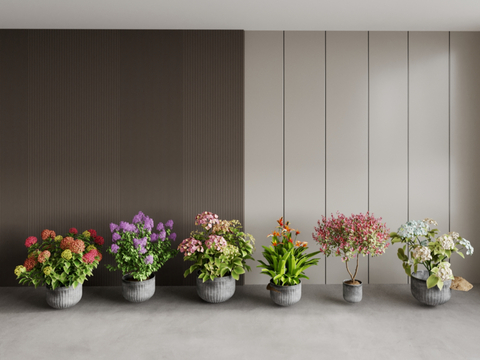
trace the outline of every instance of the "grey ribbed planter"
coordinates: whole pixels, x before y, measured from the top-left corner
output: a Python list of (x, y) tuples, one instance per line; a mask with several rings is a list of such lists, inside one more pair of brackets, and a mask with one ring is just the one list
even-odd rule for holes
[(290, 286), (284, 286), (274, 285), (272, 279), (267, 287), (270, 291), (270, 296), (273, 301), (277, 304), (281, 306), (290, 306), (296, 303), (301, 299), (302, 292), (301, 281), (299, 284)]
[(344, 300), (348, 302), (355, 303), (360, 302), (362, 299), (363, 294), (362, 285), (363, 285), (361, 280), (356, 279), (360, 284), (356, 285), (346, 284), (346, 282), (352, 280), (350, 279), (346, 279), (343, 283), (343, 294)]
[(152, 276), (152, 278), (142, 281), (132, 281), (133, 277), (130, 275), (126, 275), (122, 277), (122, 294), (125, 299), (131, 302), (143, 302), (148, 300), (154, 295), (155, 291), (155, 276)]
[(428, 289), (426, 284), (429, 274), (427, 270), (420, 270), (415, 273), (412, 273), (411, 280), (411, 292), (415, 299), (422, 303), (430, 306), (434, 306), (443, 304), (447, 302), (451, 297), (451, 280), (445, 281), (442, 290), (441, 290), (436, 286), (432, 288)]
[(203, 279), (199, 279), (197, 275), (196, 286), (197, 292), (200, 298), (207, 302), (212, 303), (218, 303), (223, 302), (231, 298), (235, 292), (235, 279), (231, 276), (226, 276), (203, 282)]
[(56, 309), (63, 309), (71, 307), (77, 304), (81, 300), (82, 296), (82, 284), (79, 284), (74, 290), (73, 286), (67, 287), (60, 287), (53, 290), (46, 287), (46, 302), (52, 307)]

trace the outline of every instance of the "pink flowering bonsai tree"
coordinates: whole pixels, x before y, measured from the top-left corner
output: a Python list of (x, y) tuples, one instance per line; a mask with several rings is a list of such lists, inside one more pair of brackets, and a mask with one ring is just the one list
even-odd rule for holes
[[(319, 243), (321, 252), (327, 257), (331, 255), (340, 256), (343, 262), (345, 262), (347, 271), (351, 278), (346, 284), (356, 285), (360, 283), (356, 279), (359, 263), (359, 255), (366, 256), (366, 255), (377, 256), (382, 255), (390, 244), (386, 241), (389, 239), (389, 230), (384, 223), (381, 222), (382, 218), (376, 218), (368, 212), (365, 214), (353, 214), (349, 217), (337, 212), (336, 218), (332, 213), (330, 218), (323, 217), (318, 222), (318, 227), (315, 227), (315, 231), (312, 235), (314, 240)], [(349, 261), (356, 258), (356, 266), (353, 275), (349, 267)]]
[(84, 282), (88, 276), (92, 276), (92, 271), (97, 267), (102, 258), (101, 248), (104, 243), (104, 238), (98, 235), (94, 229), (87, 230), (80, 234), (76, 228), (71, 228), (65, 236), (60, 235), (56, 235), (55, 231), (46, 229), (41, 232), (41, 236), (42, 242), (40, 243), (36, 237), (31, 236), (26, 239), (25, 244), (28, 250), (28, 255), (23, 265), (19, 265), (15, 268), (14, 272), (20, 284), (33, 284), (35, 287), (44, 285), (51, 289), (55, 289), (59, 287), (76, 287)]
[(195, 224), (202, 227), (202, 231), (195, 231), (191, 233), (189, 238), (185, 239), (178, 247), (179, 251), (184, 254), (184, 260), (195, 262), (192, 266), (184, 272), (185, 277), (198, 270), (199, 277), (203, 282), (217, 278), (230, 275), (237, 281), (240, 275), (251, 269), (246, 263), (247, 258), (253, 260), (251, 255), (254, 250), (254, 243), (255, 239), (250, 235), (241, 231), (241, 223), (237, 220), (228, 221), (219, 219), (218, 215), (211, 212), (206, 211), (196, 215)]

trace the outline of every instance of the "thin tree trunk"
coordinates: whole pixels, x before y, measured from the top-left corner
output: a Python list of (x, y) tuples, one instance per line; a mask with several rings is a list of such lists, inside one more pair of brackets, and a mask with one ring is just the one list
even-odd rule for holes
[(345, 261), (346, 265), (346, 268), (352, 280), (352, 282), (354, 278), (352, 274), (349, 269), (348, 264), (348, 260)]
[(355, 282), (355, 278), (358, 272), (359, 262), (359, 256), (357, 253), (357, 257), (356, 266), (355, 273), (352, 279), (353, 282)]

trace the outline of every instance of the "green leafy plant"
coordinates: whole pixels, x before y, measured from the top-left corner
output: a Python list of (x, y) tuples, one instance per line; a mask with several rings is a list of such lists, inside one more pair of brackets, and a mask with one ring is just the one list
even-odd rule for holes
[(17, 266), (14, 271), (20, 284), (31, 284), (37, 286), (45, 285), (52, 289), (73, 286), (74, 288), (85, 281), (87, 277), (93, 275), (92, 272), (98, 265), (102, 258), (100, 249), (104, 242), (103, 237), (97, 235), (95, 230), (91, 229), (79, 234), (76, 228), (71, 228), (66, 236), (57, 235), (54, 231), (46, 229), (41, 232), (42, 243), (39, 243), (36, 237), (31, 236), (26, 239), (25, 245), (28, 249), (28, 256), (23, 265)]
[[(423, 265), (429, 274), (427, 281), (427, 288), (431, 288), (437, 286), (441, 291), (445, 281), (454, 279), (453, 273), (450, 267), (448, 260), (453, 253), (456, 253), (464, 259), (464, 255), (461, 250), (466, 249), (466, 255), (472, 255), (474, 250), (469, 241), (463, 238), (456, 232), (450, 232), (441, 236), (437, 237), (438, 229), (430, 227), (439, 225), (434, 219), (427, 218), (423, 220), (410, 221), (400, 226), (396, 233), (392, 232), (390, 235), (392, 243), (402, 243), (406, 245), (398, 249), (397, 254), (398, 258), (403, 262), (403, 268), (408, 276), (412, 276), (412, 266), (414, 273), (417, 272), (419, 264)], [(410, 257), (407, 255), (410, 251)]]
[(195, 231), (190, 234), (190, 237), (182, 241), (178, 248), (184, 255), (184, 260), (192, 261), (195, 263), (183, 273), (185, 277), (194, 272), (199, 271), (199, 277), (203, 282), (220, 277), (227, 276), (231, 274), (234, 279), (238, 280), (240, 275), (251, 269), (246, 263), (247, 259), (253, 260), (251, 255), (254, 250), (254, 243), (255, 239), (249, 234), (245, 233), (241, 230), (241, 223), (237, 220), (219, 220), (218, 215), (211, 212), (205, 211), (196, 216), (195, 225), (200, 225), (204, 229), (201, 231)]
[(164, 265), (166, 261), (178, 254), (178, 250), (171, 248), (171, 241), (175, 241), (177, 235), (173, 231), (173, 220), (170, 220), (165, 223), (159, 222), (156, 229), (159, 232), (154, 232), (154, 220), (140, 211), (133, 219), (131, 223), (121, 221), (118, 225), (111, 223), (110, 228), (112, 235), (112, 246), (106, 251), (114, 257), (116, 265), (105, 265), (111, 271), (120, 270), (123, 275), (131, 275), (135, 280), (142, 281), (146, 280), (151, 277), (152, 273), (157, 271)]
[[(304, 242), (296, 241), (296, 236), (301, 232), (289, 227), (289, 222), (283, 223), (283, 218), (279, 218), (277, 230), (267, 236), (272, 237), (271, 247), (261, 246), (264, 248), (263, 255), (267, 263), (260, 260), (258, 261), (262, 264), (257, 266), (263, 268), (261, 273), (269, 275), (275, 285), (286, 286), (290, 286), (299, 284), (302, 277), (308, 279), (304, 272), (310, 266), (318, 264), (319, 258), (312, 258), (321, 252), (319, 251), (308, 254), (306, 252), (308, 243)], [(291, 238), (295, 234), (295, 240)]]

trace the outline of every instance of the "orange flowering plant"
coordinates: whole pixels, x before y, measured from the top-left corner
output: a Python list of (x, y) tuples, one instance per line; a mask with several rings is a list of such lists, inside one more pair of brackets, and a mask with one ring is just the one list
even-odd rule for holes
[(263, 268), (261, 272), (270, 276), (275, 285), (286, 286), (290, 286), (299, 284), (302, 277), (308, 279), (304, 272), (310, 266), (318, 264), (319, 258), (312, 258), (320, 252), (319, 251), (308, 254), (304, 251), (308, 249), (308, 242), (297, 241), (296, 238), (300, 231), (290, 228), (290, 222), (284, 223), (283, 217), (277, 221), (278, 225), (275, 231), (267, 237), (272, 237), (271, 246), (267, 247), (263, 246), (264, 250), (263, 255), (267, 263), (260, 260), (258, 261), (262, 264), (257, 266)]
[(19, 265), (15, 268), (14, 272), (20, 284), (33, 284), (35, 287), (45, 285), (51, 289), (73, 286), (74, 288), (85, 281), (87, 277), (92, 275), (92, 271), (97, 267), (102, 258), (100, 250), (104, 242), (104, 238), (97, 235), (96, 231), (92, 229), (87, 230), (79, 234), (76, 228), (71, 228), (65, 237), (58, 235), (52, 230), (46, 229), (42, 231), (41, 236), (42, 241), (40, 244), (35, 236), (31, 236), (26, 239), (25, 244), (28, 250), (28, 255), (23, 265)]

